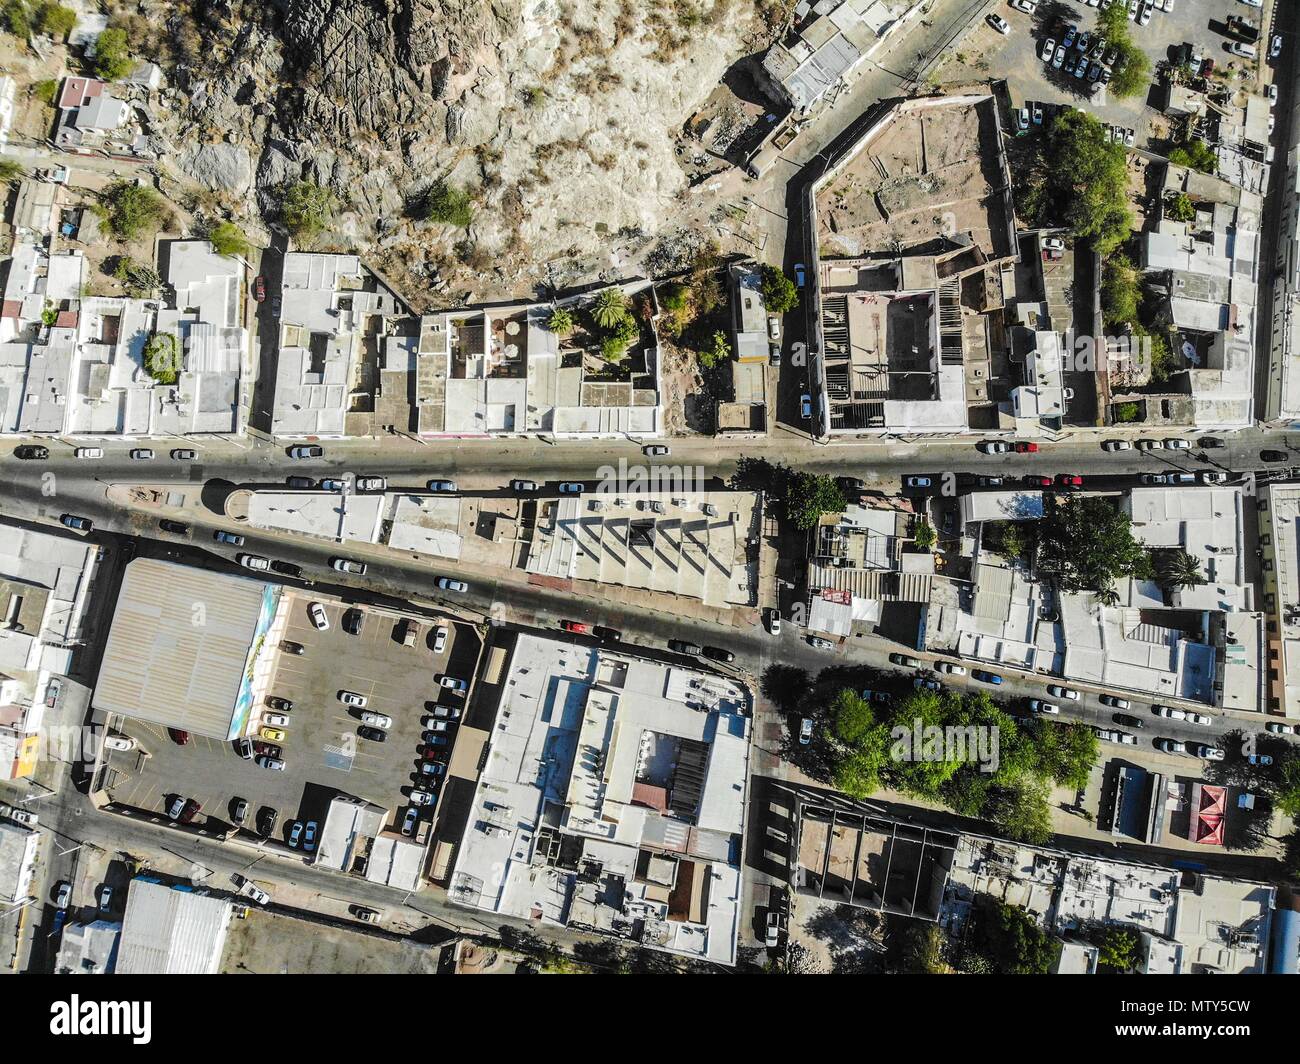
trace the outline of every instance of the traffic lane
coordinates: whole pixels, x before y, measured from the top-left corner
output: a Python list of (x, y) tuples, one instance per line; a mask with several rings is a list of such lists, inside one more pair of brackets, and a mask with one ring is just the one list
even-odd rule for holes
[[(499, 443), (468, 447), (422, 447), (405, 442), (377, 448), (367, 441), (351, 441), (347, 447), (331, 446), (322, 459), (290, 460), (262, 445), (240, 449), (233, 445), (191, 463), (169, 461), (135, 462), (106, 449), (105, 460), (79, 460), (54, 453), (43, 462), (0, 456), (0, 483), (24, 484), (34, 491), (49, 483), (47, 472), (59, 479), (111, 484), (225, 481), (252, 486), (283, 486), (290, 475), (318, 478), (343, 472), (383, 475), (408, 485), (465, 474), (478, 475), (504, 490), (514, 478), (552, 484), (568, 480), (590, 482), (622, 476), (630, 478), (671, 475), (673, 467), (691, 466), (690, 473), (717, 480), (731, 477), (743, 457), (790, 463), (813, 472), (850, 473), (876, 483), (911, 474), (970, 474), (997, 471), (1006, 475), (1075, 473), (1090, 476), (1208, 468), (1234, 472), (1283, 471), (1300, 463), (1300, 449), (1291, 446), (1291, 434), (1273, 430), (1230, 439), (1223, 449), (1182, 451), (1102, 451), (1096, 439), (1043, 444), (1036, 454), (983, 454), (968, 440), (855, 441), (814, 447), (805, 436), (784, 432), (748, 442), (741, 452), (720, 452), (717, 439), (670, 440), (671, 455), (648, 460), (640, 445), (545, 445), (505, 448)], [(1292, 463), (1264, 463), (1259, 454), (1264, 449), (1284, 450), (1294, 457)]]
[[(253, 554), (279, 561), (288, 561), (313, 571), (301, 582), (346, 599), (362, 595), (378, 598), (387, 595), (398, 604), (414, 598), (429, 600), (442, 608), (466, 608), (486, 616), (508, 615), (557, 624), (567, 618), (624, 627), (642, 610), (613, 607), (604, 596), (592, 595), (600, 601), (599, 607), (581, 592), (562, 592), (461, 573), (436, 560), (415, 563), (402, 558), (375, 558), (337, 544), (303, 538), (287, 538), (227, 523), (221, 528), (234, 528), (246, 538), (242, 546), (219, 544), (210, 539), (217, 527), (194, 522), (192, 542), (173, 543), (147, 539), (149, 553), (211, 566), (213, 561), (232, 571), (247, 572), (235, 560), (239, 554)], [(736, 629), (712, 626), (693, 618), (675, 617), (669, 634), (659, 633), (664, 642), (686, 628), (744, 657), (741, 664), (757, 672), (775, 661), (778, 647), (784, 660), (811, 668), (849, 655), (813, 648), (799, 630), (790, 625), (780, 638), (761, 631), (742, 637)], [(899, 647), (881, 638), (848, 643), (855, 662), (893, 671), (887, 657)], [(1045, 686), (1054, 680), (1023, 675), (1004, 677), (1004, 695), (1047, 698)], [(340, 573), (329, 565), (335, 557), (365, 557), (367, 570), (363, 577)], [(91, 517), (102, 530), (119, 524), (120, 510), (104, 502)], [(440, 575), (464, 578), (470, 587), (465, 594), (443, 592), (435, 586)], [(989, 690), (969, 676), (947, 678), (958, 686)], [(1202, 709), (1198, 704), (1174, 699), (1171, 704)], [(945, 655), (923, 655), (932, 663)]]

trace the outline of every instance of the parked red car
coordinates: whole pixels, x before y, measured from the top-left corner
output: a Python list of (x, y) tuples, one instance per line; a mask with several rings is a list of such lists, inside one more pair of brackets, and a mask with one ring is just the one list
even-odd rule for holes
[(257, 302), (261, 302), (265, 301), (266, 295), (265, 277), (260, 275), (255, 278), (254, 285), (254, 297)]
[(1024, 485), (1031, 487), (1037, 487), (1042, 488), (1051, 487), (1053, 482), (1050, 477), (1032, 475), (1028, 475), (1023, 478)]
[(253, 741), (253, 748), (256, 754), (276, 759), (280, 759), (282, 754), (282, 748), (275, 744), (258, 740)]
[(588, 624), (574, 621), (566, 620), (561, 622), (562, 629), (568, 632), (580, 634), (588, 634), (590, 631)]
[(1076, 489), (1082, 488), (1083, 484), (1083, 477), (1073, 474), (1059, 474), (1056, 478), (1056, 482), (1058, 486)]
[(172, 741), (178, 745), (184, 746), (189, 744), (191, 740), (190, 734), (186, 731), (169, 728), (168, 733)]
[(1018, 453), (1038, 453), (1039, 447), (1037, 443), (1019, 441), (1014, 443), (1014, 450)]
[(192, 798), (188, 798), (178, 819), (180, 823), (190, 823), (201, 810), (201, 804)]

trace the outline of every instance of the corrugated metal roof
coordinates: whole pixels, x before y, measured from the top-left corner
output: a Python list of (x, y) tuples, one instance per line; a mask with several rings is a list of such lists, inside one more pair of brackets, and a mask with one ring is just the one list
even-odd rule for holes
[(116, 968), (117, 974), (214, 974), (218, 972), (233, 907), (228, 899), (198, 894), (137, 878), (130, 885)]
[(268, 585), (256, 580), (222, 574), (154, 559), (137, 559), (126, 568), (93, 699), (94, 707), (215, 738), (227, 739)]

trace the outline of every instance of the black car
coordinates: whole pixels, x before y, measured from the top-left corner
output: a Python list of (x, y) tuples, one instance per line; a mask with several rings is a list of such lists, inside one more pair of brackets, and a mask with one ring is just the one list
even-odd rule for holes
[(688, 641), (673, 639), (668, 641), (668, 646), (670, 650), (682, 654), (693, 656), (700, 656), (703, 652), (703, 647)]
[(1114, 723), (1128, 726), (1137, 729), (1141, 729), (1145, 728), (1145, 721), (1137, 717), (1123, 713), (1116, 713), (1111, 717)]
[(36, 445), (21, 445), (16, 447), (13, 453), (15, 458), (27, 460), (37, 459), (39, 460), (49, 458), (49, 451), (47, 447)]
[(594, 635), (600, 640), (604, 642), (620, 642), (623, 634), (618, 630), (610, 627), (596, 625), (592, 630)]
[(362, 738), (381, 743), (385, 741), (387, 737), (387, 732), (380, 728), (364, 725), (357, 727), (357, 734)]
[(1199, 439), (1197, 442), (1198, 447), (1202, 449), (1217, 449), (1226, 447), (1225, 442), (1221, 439), (1213, 437), (1205, 437)]
[(269, 696), (266, 700), (267, 706), (274, 711), (279, 712), (291, 712), (294, 703), (290, 700), (281, 696)]
[(256, 824), (257, 832), (264, 837), (270, 837), (274, 832), (278, 819), (278, 812), (270, 807), (264, 806), (258, 812)]
[(169, 519), (161, 519), (159, 522), (159, 528), (163, 531), (179, 535), (188, 535), (190, 526), (182, 522)]
[(836, 478), (836, 482), (842, 491), (850, 493), (857, 492), (861, 492), (866, 490), (866, 485), (864, 481), (855, 477), (842, 476)]
[(703, 656), (720, 662), (727, 663), (733, 662), (735, 658), (735, 654), (731, 651), (716, 647), (706, 646), (702, 650)]
[(60, 519), (61, 523), (72, 529), (80, 531), (89, 531), (93, 530), (93, 523), (88, 519), (80, 516), (69, 514), (63, 514)]
[(277, 560), (271, 560), (271, 570), (286, 576), (297, 578), (302, 576), (302, 568), (298, 565), (288, 562)]
[(1291, 460), (1286, 452), (1275, 450), (1264, 450), (1260, 452), (1260, 460), (1267, 463), (1277, 463), (1286, 462)]
[(280, 644), (280, 649), (285, 653), (296, 655), (301, 655), (305, 653), (305, 649), (303, 645), (294, 641), (284, 640)]
[(342, 626), (345, 632), (354, 635), (360, 635), (362, 630), (364, 619), (364, 614), (360, 609), (352, 608), (344, 612), (342, 622)]
[(286, 481), (287, 487), (298, 490), (310, 490), (314, 488), (315, 482), (313, 478), (300, 476), (289, 476)]

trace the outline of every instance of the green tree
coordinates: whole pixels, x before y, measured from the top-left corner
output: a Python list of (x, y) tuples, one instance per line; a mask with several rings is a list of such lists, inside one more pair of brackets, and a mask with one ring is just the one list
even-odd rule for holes
[(38, 31), (57, 40), (64, 40), (75, 26), (77, 16), (74, 10), (53, 2), (41, 3), (36, 12), (35, 25)]
[(151, 188), (128, 181), (117, 181), (102, 192), (102, 200), (110, 229), (119, 239), (130, 240), (156, 232), (163, 223), (166, 211), (164, 202), (157, 192)]
[(764, 264), (762, 268), (761, 290), (767, 310), (774, 314), (784, 314), (796, 308), (799, 302), (799, 294), (796, 285), (784, 272), (773, 266)]
[(1002, 551), (1009, 558), (1016, 559), (1025, 557), (1029, 548), (1020, 524), (1016, 522), (1006, 522), (1001, 525), (1000, 532)]
[(1185, 193), (1179, 192), (1168, 201), (1167, 206), (1169, 217), (1173, 220), (1181, 222), (1191, 222), (1195, 217), (1195, 207), (1190, 197)]
[(805, 531), (815, 527), (822, 513), (840, 513), (847, 505), (841, 489), (832, 477), (805, 472), (793, 472), (787, 479), (785, 495), (785, 515), (797, 529)]
[(902, 972), (910, 974), (942, 974), (950, 970), (943, 957), (944, 935), (936, 924), (911, 921), (901, 932), (900, 953), (900, 967)]
[(558, 336), (563, 337), (571, 335), (575, 331), (576, 323), (572, 313), (567, 307), (557, 307), (549, 315), (546, 326), (548, 330)]
[(335, 206), (334, 196), (329, 190), (309, 181), (299, 181), (288, 187), (283, 196), (281, 204), (281, 215), (287, 230), (296, 239), (305, 240), (314, 237), (332, 225)]
[(920, 517), (914, 536), (914, 542), (920, 550), (928, 552), (936, 545), (937, 537), (935, 530), (924, 517)]
[(173, 385), (177, 382), (181, 365), (176, 337), (170, 333), (154, 333), (146, 344), (144, 352), (145, 368), (157, 383), (165, 385)]
[(23, 0), (5, 0), (3, 9), (0, 9), (0, 18), (8, 32), (17, 37), (27, 40), (31, 35), (31, 23), (27, 7)]
[(474, 213), (471, 199), (468, 193), (450, 185), (444, 180), (440, 179), (434, 183), (426, 193), (423, 202), (423, 213), (427, 220), (464, 229), (468, 228), (472, 222)]
[[(947, 756), (929, 757), (923, 745), (923, 750), (908, 749), (908, 757), (891, 760), (889, 774), (891, 784), (909, 794), (929, 799), (938, 799), (945, 785), (963, 768), (964, 762)], [(922, 689), (910, 692), (897, 701), (889, 720), (890, 726), (904, 729), (911, 735), (920, 734), (924, 745), (927, 729), (959, 724), (960, 696)]]
[(1123, 147), (1110, 141), (1100, 123), (1090, 115), (1071, 109), (1058, 115), (1050, 128), (1040, 160), (1045, 213), (1070, 228), (1075, 238), (1086, 242), (1105, 257), (1128, 239), (1134, 221), (1128, 205), (1126, 156)]
[(123, 29), (111, 27), (100, 33), (95, 46), (95, 71), (98, 76), (107, 81), (116, 81), (127, 76), (135, 65), (129, 53), (126, 33)]
[(1137, 934), (1131, 929), (1110, 925), (1098, 929), (1092, 938), (1093, 944), (1097, 946), (1099, 968), (1112, 973), (1126, 973), (1132, 970), (1136, 961), (1139, 942)]
[(1211, 175), (1217, 172), (1218, 161), (1216, 153), (1204, 141), (1193, 138), (1184, 141), (1170, 150), (1168, 156), (1170, 163), (1179, 166), (1189, 167)]
[(208, 239), (212, 243), (214, 252), (222, 256), (245, 258), (251, 253), (251, 246), (245, 234), (235, 223), (228, 221), (223, 221), (212, 228), (208, 235)]
[(1289, 746), (1278, 772), (1278, 781), (1275, 792), (1276, 805), (1285, 815), (1293, 819), (1300, 818), (1300, 755)]
[(853, 747), (863, 743), (877, 726), (876, 716), (870, 704), (853, 689), (844, 688), (836, 694), (830, 705), (830, 728), (832, 736), (843, 745)]
[(1099, 741), (1091, 727), (1075, 723), (1056, 724), (1039, 721), (1035, 730), (1034, 744), (1035, 768), (1038, 773), (1074, 790), (1081, 790), (1087, 786), (1093, 769), (1100, 757)]
[(1135, 96), (1145, 91), (1151, 79), (1151, 62), (1146, 53), (1130, 41), (1126, 39), (1116, 42), (1119, 54), (1114, 67), (1112, 79), (1108, 87), (1110, 92), (1117, 98), (1123, 99)]
[(1105, 321), (1108, 326), (1134, 322), (1137, 318), (1139, 298), (1141, 293), (1139, 272), (1127, 256), (1117, 253), (1107, 256), (1103, 264), (1101, 299)]
[(1009, 838), (1033, 845), (1041, 845), (1050, 840), (1052, 833), (1048, 783), (1039, 777), (1027, 776), (1013, 782), (1010, 786), (998, 789), (991, 797), (990, 806), (986, 813)]
[(1121, 577), (1146, 578), (1151, 572), (1150, 559), (1144, 547), (1133, 535), (1130, 519), (1105, 496), (1048, 496), (1045, 515), (1038, 525), (1040, 563), (1045, 569), (1055, 572), (1066, 591), (1090, 590), (1099, 591)]
[(1029, 914), (990, 895), (981, 895), (976, 907), (972, 938), (975, 948), (987, 957), (997, 971), (1009, 974), (1046, 974), (1052, 969), (1060, 951), (1060, 944), (1041, 929)]
[(697, 356), (701, 365), (707, 368), (713, 368), (726, 362), (731, 356), (731, 346), (726, 334), (720, 331), (715, 331), (708, 346), (698, 352)]
[(630, 317), (627, 300), (622, 291), (616, 287), (605, 289), (597, 296), (592, 309), (592, 318), (601, 329), (611, 330), (620, 322)]
[(32, 85), (32, 95), (40, 102), (47, 105), (52, 105), (55, 100), (59, 82), (55, 79), (44, 79)]
[(1138, 403), (1134, 402), (1122, 402), (1114, 406), (1113, 411), (1113, 420), (1117, 423), (1130, 423), (1135, 422), (1139, 419), (1140, 413), (1140, 408)]

